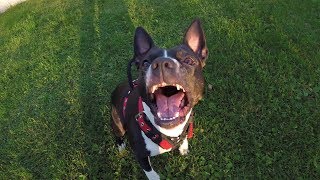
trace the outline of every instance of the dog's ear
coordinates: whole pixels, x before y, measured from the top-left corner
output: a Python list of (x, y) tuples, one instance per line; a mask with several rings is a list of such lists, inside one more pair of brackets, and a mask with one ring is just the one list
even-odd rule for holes
[(134, 52), (136, 57), (141, 56), (147, 53), (154, 45), (153, 41), (149, 34), (141, 27), (137, 27), (135, 32), (134, 41)]
[(205, 62), (208, 56), (208, 49), (207, 49), (205, 36), (199, 19), (195, 19), (189, 27), (185, 34), (183, 43), (184, 43), (190, 47), (200, 58), (202, 67), (206, 66), (205, 65)]

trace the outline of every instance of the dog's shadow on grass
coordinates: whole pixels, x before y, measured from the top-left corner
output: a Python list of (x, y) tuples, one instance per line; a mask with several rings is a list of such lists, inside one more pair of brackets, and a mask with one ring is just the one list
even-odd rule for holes
[[(117, 159), (117, 150), (114, 145), (113, 138), (109, 124), (110, 122), (110, 104), (109, 106), (111, 92), (120, 81), (125, 79), (126, 75), (125, 67), (128, 61), (128, 57), (132, 57), (131, 50), (131, 37), (129, 32), (133, 32), (134, 28), (128, 15), (121, 11), (127, 11), (123, 2), (116, 2), (112, 7), (102, 3), (97, 4), (93, 3), (84, 3), (82, 10), (83, 15), (80, 30), (80, 63), (81, 67), (80, 78), (80, 97), (82, 117), (81, 124), (84, 133), (84, 147), (85, 159), (87, 166), (84, 173), (90, 178), (101, 178), (105, 179), (114, 178), (116, 169), (123, 168), (119, 165), (119, 159)], [(123, 53), (122, 49), (129, 49), (127, 52)], [(120, 10), (121, 13), (112, 13)]]

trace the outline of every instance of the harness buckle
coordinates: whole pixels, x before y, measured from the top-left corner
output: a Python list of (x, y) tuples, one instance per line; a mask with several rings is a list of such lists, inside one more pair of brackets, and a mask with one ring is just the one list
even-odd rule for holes
[(138, 119), (142, 116), (143, 112), (139, 112), (139, 113), (135, 115), (135, 120), (138, 121)]

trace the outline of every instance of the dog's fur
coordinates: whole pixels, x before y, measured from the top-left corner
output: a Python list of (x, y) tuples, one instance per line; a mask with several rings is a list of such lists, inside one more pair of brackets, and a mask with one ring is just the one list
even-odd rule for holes
[[(142, 99), (143, 111), (148, 121), (162, 134), (169, 137), (181, 138), (179, 145), (180, 154), (185, 155), (189, 152), (188, 147), (188, 141), (185, 135), (180, 137), (188, 123), (192, 109), (198, 102), (202, 98), (204, 89), (204, 80), (202, 71), (208, 56), (208, 50), (206, 44), (205, 36), (201, 26), (200, 21), (195, 19), (185, 33), (184, 39), (182, 44), (170, 49), (163, 49), (155, 46), (151, 37), (143, 28), (137, 27), (134, 38), (134, 61), (138, 67), (139, 73), (138, 79), (135, 81), (136, 87), (132, 89), (129, 82), (124, 82), (117, 87), (112, 94), (112, 128), (117, 139), (117, 143), (120, 151), (124, 148), (123, 136), (127, 133), (131, 147), (140, 165), (149, 179), (159, 179), (159, 175), (155, 172), (151, 166), (149, 157), (157, 155), (171, 150), (175, 148), (165, 149), (152, 141), (140, 128), (135, 118), (139, 111), (137, 105), (140, 96)], [(127, 96), (126, 108), (124, 111), (124, 101)]]

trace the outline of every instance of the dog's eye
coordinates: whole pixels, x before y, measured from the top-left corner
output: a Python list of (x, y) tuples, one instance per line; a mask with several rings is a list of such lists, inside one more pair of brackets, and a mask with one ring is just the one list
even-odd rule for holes
[(183, 61), (185, 63), (192, 66), (196, 64), (194, 60), (190, 57), (186, 57)]
[(149, 67), (150, 64), (148, 60), (144, 60), (143, 63), (143, 65), (145, 68)]

